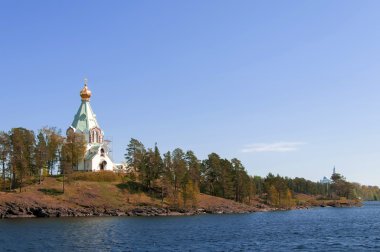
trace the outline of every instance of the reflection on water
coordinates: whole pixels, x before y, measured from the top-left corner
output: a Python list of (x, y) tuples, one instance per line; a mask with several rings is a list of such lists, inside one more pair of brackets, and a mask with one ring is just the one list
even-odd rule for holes
[(185, 217), (100, 217), (78, 218), (24, 219), (0, 220), (0, 248), (7, 251), (101, 251), (236, 251), (259, 250), (275, 251), (302, 250), (317, 250), (321, 251), (334, 250), (367, 250), (380, 251), (380, 203), (366, 203), (363, 208), (317, 208), (309, 210), (231, 215), (209, 215)]

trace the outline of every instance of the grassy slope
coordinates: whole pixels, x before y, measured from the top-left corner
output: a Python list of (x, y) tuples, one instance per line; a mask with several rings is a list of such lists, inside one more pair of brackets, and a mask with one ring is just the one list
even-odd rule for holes
[[(21, 193), (17, 192), (11, 193), (4, 193), (0, 192), (0, 206), (9, 203), (14, 203), (18, 205), (31, 207), (35, 206), (51, 208), (82, 209), (86, 208), (107, 209), (117, 209), (122, 211), (126, 211), (141, 206), (167, 207), (166, 202), (162, 203), (160, 199), (151, 197), (142, 192), (132, 192), (125, 187), (121, 182), (100, 182), (78, 181), (72, 181), (66, 185), (64, 195), (62, 192), (62, 182), (52, 177), (44, 178), (42, 185), (32, 185), (24, 187)], [(249, 206), (229, 200), (208, 195), (200, 194), (198, 197), (198, 208), (204, 208), (206, 211), (215, 212), (221, 211), (226, 212), (242, 212), (264, 210), (265, 206), (261, 205), (262, 209), (255, 208), (258, 202), (253, 202), (253, 206)]]

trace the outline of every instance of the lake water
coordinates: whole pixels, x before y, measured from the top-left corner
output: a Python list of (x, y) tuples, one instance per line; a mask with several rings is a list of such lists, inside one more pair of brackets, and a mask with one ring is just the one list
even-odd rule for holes
[(0, 220), (0, 247), (2, 251), (133, 251), (287, 251), (291, 250), (308, 251), (380, 251), (380, 202), (370, 202), (359, 208), (316, 208), (307, 210), (229, 215), (208, 215), (184, 217), (99, 217), (77, 218), (23, 219)]

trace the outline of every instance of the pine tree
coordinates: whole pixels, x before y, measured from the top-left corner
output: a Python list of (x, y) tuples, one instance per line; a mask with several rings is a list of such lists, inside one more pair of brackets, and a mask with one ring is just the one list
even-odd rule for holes
[(138, 172), (140, 168), (140, 167), (143, 163), (144, 159), (144, 155), (146, 154), (146, 150), (144, 146), (141, 142), (136, 139), (132, 138), (129, 143), (126, 151), (125, 158), (128, 165)]
[(163, 164), (162, 181), (161, 180), (162, 187), (161, 192), (162, 190), (162, 204), (163, 202), (165, 197), (167, 197), (169, 201), (169, 203), (174, 204), (175, 204), (176, 201), (174, 193), (174, 175), (172, 157), (172, 156), (169, 150), (168, 152), (164, 154)]
[(172, 152), (172, 163), (173, 167), (174, 183), (174, 192), (178, 192), (182, 185), (186, 184), (187, 183), (186, 176), (187, 176), (186, 171), (186, 162), (184, 158), (184, 153), (179, 147)]
[(197, 195), (199, 194), (200, 176), (200, 162), (195, 155), (193, 151), (187, 151), (185, 155), (186, 164), (187, 166), (188, 178), (188, 182), (186, 186), (186, 191), (188, 191), (188, 197), (191, 201), (192, 203), (192, 207), (198, 206), (197, 205)]

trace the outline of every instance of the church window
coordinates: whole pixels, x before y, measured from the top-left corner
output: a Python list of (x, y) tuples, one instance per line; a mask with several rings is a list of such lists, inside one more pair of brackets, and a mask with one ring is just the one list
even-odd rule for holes
[(102, 133), (100, 129), (98, 128), (93, 128), (90, 132), (90, 142), (93, 143), (102, 143), (103, 139), (102, 137)]
[(94, 132), (94, 142), (98, 142), (97, 140), (98, 138), (97, 137), (97, 133), (94, 129), (93, 134)]

